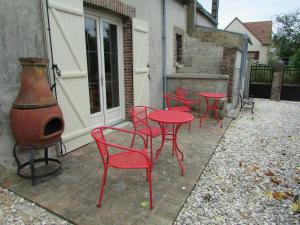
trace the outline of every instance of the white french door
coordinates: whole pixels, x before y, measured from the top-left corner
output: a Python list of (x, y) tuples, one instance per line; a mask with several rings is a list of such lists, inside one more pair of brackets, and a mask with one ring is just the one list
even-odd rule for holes
[(124, 105), (124, 88), (122, 46), (122, 27), (121, 22), (93, 14), (85, 14), (84, 22), (85, 26), (86, 52), (87, 58), (88, 78), (89, 90), (90, 106), (91, 126), (106, 125), (114, 124), (124, 120), (125, 116)]

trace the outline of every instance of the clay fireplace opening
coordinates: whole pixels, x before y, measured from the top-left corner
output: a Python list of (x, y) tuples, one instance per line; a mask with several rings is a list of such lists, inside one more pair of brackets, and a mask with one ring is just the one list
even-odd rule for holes
[(61, 118), (54, 118), (52, 119), (46, 123), (45, 127), (44, 128), (44, 136), (47, 137), (51, 135), (52, 135), (56, 134), (62, 130), (63, 130), (63, 122)]

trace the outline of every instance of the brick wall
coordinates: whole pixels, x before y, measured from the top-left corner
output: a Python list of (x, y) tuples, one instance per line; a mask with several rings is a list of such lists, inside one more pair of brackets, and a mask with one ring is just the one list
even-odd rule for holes
[(238, 51), (234, 48), (232, 48), (224, 47), (223, 54), (223, 69), (222, 73), (225, 74), (229, 75), (227, 90), (227, 102), (230, 103), (232, 102), (232, 90), (234, 78), (235, 66), (236, 52)]
[(133, 93), (133, 53), (132, 32), (132, 19), (128, 17), (127, 17), (123, 19), (123, 41), (124, 61), (124, 76), (125, 96), (125, 107), (126, 119), (130, 118), (129, 112), (130, 106), (131, 108), (134, 104)]
[(273, 66), (273, 77), (271, 89), (271, 95), (270, 99), (273, 100), (278, 101), (280, 100), (281, 92), (282, 82), (284, 70), (284, 64), (281, 62), (276, 62), (278, 63)]
[(135, 17), (136, 12), (134, 7), (130, 6), (130, 5), (125, 4), (118, 0), (83, 0), (86, 5), (93, 7), (99, 7), (107, 9), (121, 15), (129, 17)]

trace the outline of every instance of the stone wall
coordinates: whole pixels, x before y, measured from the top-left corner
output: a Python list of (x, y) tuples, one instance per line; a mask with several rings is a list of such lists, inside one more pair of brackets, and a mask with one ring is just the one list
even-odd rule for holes
[(194, 32), (190, 35), (193, 37), (198, 39), (203, 42), (211, 42), (215, 43), (220, 46), (234, 48), (238, 48), (236, 49), (242, 50), (243, 46), (243, 36), (240, 34), (226, 31), (222, 30), (207, 28), (198, 26), (194, 28)]
[[(206, 75), (196, 74), (195, 75), (189, 74), (191, 75), (185, 74), (175, 74), (167, 76), (167, 92), (169, 92), (174, 93), (177, 88), (186, 88), (193, 91), (197, 93), (202, 92), (211, 92), (226, 93), (227, 89), (228, 79), (228, 75), (212, 75), (204, 74)], [(204, 104), (201, 104), (201, 107), (203, 111)], [(196, 97), (198, 96), (193, 96)]]
[(15, 162), (13, 156), (13, 152), (14, 140), (10, 131), (9, 116), (10, 109), (18, 93), (20, 82), (20, 71), (21, 67), (18, 59), (22, 57), (46, 57), (46, 52), (44, 32), (42, 17), (41, 0), (35, 0), (26, 1), (22, 0), (15, 0), (13, 1), (0, 1), (0, 25), (1, 29), (0, 36), (0, 50), (1, 54), (0, 65), (0, 75), (1, 79), (0, 86), (0, 144), (0, 164), (1, 164), (10, 169), (15, 169)]

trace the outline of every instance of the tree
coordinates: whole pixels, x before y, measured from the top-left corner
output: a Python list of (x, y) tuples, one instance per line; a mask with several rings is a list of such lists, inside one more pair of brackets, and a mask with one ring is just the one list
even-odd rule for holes
[(278, 53), (281, 58), (288, 58), (295, 54), (298, 49), (300, 49), (300, 9), (298, 9), (282, 15), (277, 15), (275, 19), (275, 32), (273, 36), (273, 42), (278, 51)]

